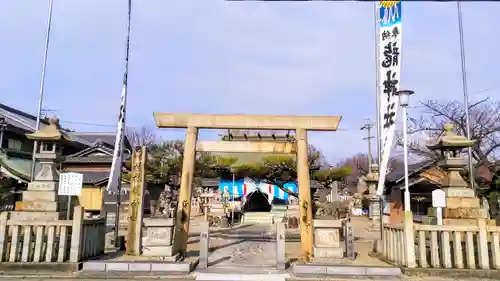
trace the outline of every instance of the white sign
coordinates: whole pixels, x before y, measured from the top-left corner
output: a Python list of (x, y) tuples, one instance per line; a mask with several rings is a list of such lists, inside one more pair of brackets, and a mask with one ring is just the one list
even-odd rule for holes
[(83, 185), (83, 174), (79, 173), (60, 173), (59, 180), (58, 195), (74, 196), (78, 196), (81, 194), (81, 190)]
[(380, 116), (379, 124), (381, 124), (381, 142), (382, 156), (380, 166), (379, 180), (377, 188), (377, 195), (381, 196), (384, 188), (386, 174), (388, 173), (388, 165), (394, 137), (396, 118), (399, 106), (399, 99), (396, 94), (400, 86), (400, 73), (402, 34), (402, 25), (401, 21), (402, 15), (402, 1), (380, 1), (379, 8), (379, 59), (378, 63), (379, 73), (379, 77), (378, 85), (380, 94), (380, 98), (379, 102), (380, 106), (379, 110)]
[(442, 208), (446, 207), (446, 203), (445, 192), (441, 189), (437, 189), (433, 191), (432, 192), (432, 206), (438, 208)]

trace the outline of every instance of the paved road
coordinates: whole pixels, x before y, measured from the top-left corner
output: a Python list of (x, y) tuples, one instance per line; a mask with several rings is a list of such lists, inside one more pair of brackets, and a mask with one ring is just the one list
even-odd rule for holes
[(258, 267), (265, 266), (274, 266), (276, 262), (276, 247), (274, 226), (269, 224), (256, 224), (254, 225), (244, 225), (218, 233), (212, 233), (210, 238), (211, 250), (212, 251), (209, 257), (209, 263), (213, 266), (246, 266), (250, 265)]

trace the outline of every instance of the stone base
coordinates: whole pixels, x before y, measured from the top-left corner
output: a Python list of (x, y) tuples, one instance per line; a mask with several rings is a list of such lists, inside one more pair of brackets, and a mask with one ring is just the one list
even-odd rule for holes
[(343, 249), (339, 247), (335, 248), (332, 247), (328, 248), (318, 247), (314, 247), (313, 250), (313, 257), (318, 258), (335, 258), (339, 259), (343, 258), (344, 254), (344, 253)]
[[(443, 225), (477, 225), (477, 219), (443, 219)], [(424, 217), (422, 220), (422, 224), (431, 225), (435, 225), (437, 224), (437, 220), (435, 217), (431, 217), (427, 216), (429, 217)], [(492, 226), (496, 226), (496, 221), (494, 220), (486, 220), (486, 224)]]
[[(471, 219), (484, 218), (484, 219), (488, 218), (488, 214), (487, 210), (480, 208), (461, 207), (455, 208), (451, 208), (447, 207), (442, 210), (443, 219)], [(428, 210), (428, 216), (432, 217), (436, 217), (436, 212), (435, 208), (431, 207)]]
[[(146, 278), (140, 278), (140, 276), (135, 276), (137, 280), (151, 279), (151, 277), (165, 277), (166, 274), (179, 276), (181, 278), (172, 278), (178, 280), (179, 279), (186, 280), (180, 276), (189, 274), (193, 270), (196, 265), (197, 261), (169, 262), (170, 261), (163, 262), (153, 261), (155, 262), (133, 261), (88, 261), (83, 263), (82, 270), (78, 275), (79, 280), (84, 279), (109, 279), (113, 278), (120, 279), (129, 279), (132, 275), (128, 274), (149, 273)], [(117, 274), (120, 272), (127, 274), (122, 276), (118, 275), (110, 276), (110, 272)]]
[(28, 185), (27, 190), (32, 191), (56, 191), (58, 187), (58, 182), (37, 181), (36, 181), (35, 181), (28, 183)]
[(445, 192), (445, 196), (446, 198), (461, 197), (475, 197), (475, 194), (473, 190), (469, 188), (458, 188), (455, 187), (451, 188), (445, 188), (441, 189)]
[(61, 219), (65, 220), (66, 218), (66, 212), (56, 212), (24, 211), (14, 211), (10, 212), (10, 219), (15, 220), (36, 220), (40, 221), (49, 220), (57, 220)]
[(142, 254), (143, 256), (166, 257), (174, 256), (173, 246), (158, 246), (144, 245), (142, 250)]
[(23, 191), (22, 197), (23, 201), (36, 201), (53, 202), (57, 201), (58, 197), (56, 191), (47, 191), (29, 190), (25, 190), (27, 191)]
[(380, 280), (397, 277), (400, 277), (401, 273), (401, 269), (397, 267), (379, 267), (361, 266), (357, 265), (353, 266), (345, 265), (321, 264), (292, 264), (291, 271), (295, 276), (304, 277), (312, 277), (312, 280), (329, 280), (329, 276), (341, 276), (344, 278), (338, 278), (344, 280), (346, 276), (354, 278), (359, 277), (374, 280)]
[(20, 204), (21, 211), (30, 211), (51, 212), (57, 212), (59, 209), (59, 203), (54, 201), (50, 202), (46, 201), (22, 201)]
[(449, 208), (474, 208), (476, 209), (481, 208), (481, 204), (479, 198), (471, 197), (450, 197), (446, 198), (446, 206)]

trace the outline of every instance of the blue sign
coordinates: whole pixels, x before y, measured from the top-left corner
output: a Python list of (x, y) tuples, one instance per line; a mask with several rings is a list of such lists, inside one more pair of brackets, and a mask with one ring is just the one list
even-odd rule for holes
[(401, 1), (380, 1), (379, 14), (380, 26), (383, 27), (390, 26), (401, 23), (402, 11), (402, 5)]

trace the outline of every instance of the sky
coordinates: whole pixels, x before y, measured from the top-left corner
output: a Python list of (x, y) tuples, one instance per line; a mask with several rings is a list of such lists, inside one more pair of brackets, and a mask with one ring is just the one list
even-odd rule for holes
[[(367, 118), (375, 120), (375, 77), (374, 4), (369, 2), (228, 2), (221, 0), (133, 0), (127, 112), (127, 125), (133, 127), (154, 126), (153, 112), (331, 115), (343, 115), (338, 132), (309, 133), (310, 142), (320, 148), (332, 163), (359, 152), (367, 152), (367, 143), (362, 139), (367, 133), (359, 129)], [(116, 131), (124, 66), (127, 8), (126, 0), (55, 0), (47, 65), (43, 106), (50, 115), (58, 115), (63, 126), (80, 131)], [(417, 106), (420, 99), (463, 100), (457, 11), (455, 2), (403, 2), (403, 34), (401, 87), (416, 91), (410, 103)], [(0, 0), (0, 102), (36, 115), (42, 67), (49, 0)], [(497, 34), (500, 27), (500, 2), (462, 2), (469, 95), (471, 101), (499, 95), (500, 38)], [(183, 130), (160, 129), (156, 133), (163, 139), (183, 139)], [(216, 139), (216, 132), (202, 132), (200, 139)], [(409, 115), (418, 115), (418, 109), (411, 109)]]

